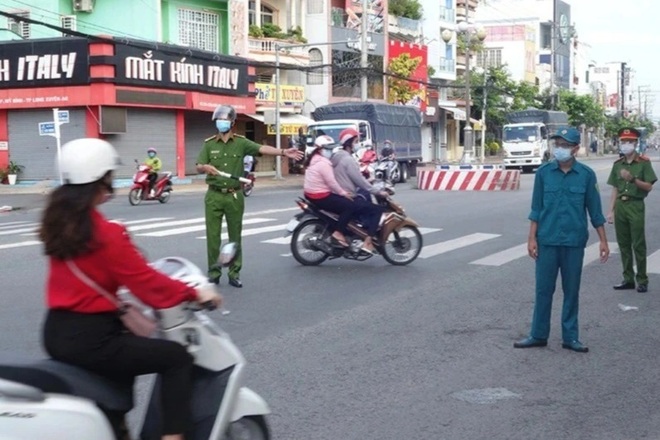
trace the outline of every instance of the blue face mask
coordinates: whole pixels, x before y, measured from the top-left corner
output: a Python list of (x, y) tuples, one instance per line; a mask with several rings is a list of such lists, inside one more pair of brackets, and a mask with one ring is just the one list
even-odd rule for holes
[(152, 158), (156, 156), (157, 155), (153, 152), (149, 152), (148, 155), (151, 159)]
[(567, 148), (555, 148), (554, 151), (554, 155), (555, 159), (559, 162), (566, 162), (570, 160), (572, 158), (571, 149)]
[(231, 122), (227, 120), (217, 120), (215, 121), (217, 129), (221, 133), (227, 133), (231, 128)]

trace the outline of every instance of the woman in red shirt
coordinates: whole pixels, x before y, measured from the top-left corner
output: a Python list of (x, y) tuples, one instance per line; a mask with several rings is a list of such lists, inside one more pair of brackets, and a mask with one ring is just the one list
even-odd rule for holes
[(53, 359), (79, 366), (115, 380), (131, 383), (137, 375), (157, 373), (161, 376), (162, 390), (163, 439), (182, 440), (189, 421), (193, 359), (184, 346), (172, 341), (139, 337), (127, 331), (119, 318), (117, 306), (74, 274), (66, 262), (73, 262), (82, 273), (106, 291), (115, 295), (120, 286), (125, 286), (144, 303), (155, 308), (168, 308), (185, 301), (213, 302), (218, 307), (222, 298), (210, 287), (192, 288), (151, 268), (133, 244), (124, 226), (107, 220), (96, 208), (112, 196), (112, 174), (120, 159), (110, 143), (97, 139), (77, 139), (62, 146), (60, 166), (64, 184), (52, 192), (43, 215), (40, 233), (49, 261), (46, 295), (48, 310), (44, 326), (43, 341), (46, 350)]

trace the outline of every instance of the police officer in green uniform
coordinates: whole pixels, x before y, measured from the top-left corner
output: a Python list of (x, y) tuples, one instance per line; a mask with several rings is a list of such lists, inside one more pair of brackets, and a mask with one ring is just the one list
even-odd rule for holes
[(279, 155), (299, 160), (302, 154), (294, 148), (284, 150), (265, 145), (260, 145), (236, 134), (232, 131), (237, 115), (233, 106), (219, 105), (213, 113), (212, 119), (219, 133), (206, 139), (197, 160), (197, 171), (207, 174), (206, 181), (208, 188), (205, 198), (205, 214), (209, 281), (218, 284), (222, 272), (217, 264), (221, 242), (221, 229), (223, 216), (226, 217), (229, 241), (238, 244), (238, 254), (229, 269), (229, 284), (239, 288), (243, 286), (239, 276), (242, 265), (241, 237), (244, 208), (244, 197), (237, 180), (218, 176), (218, 170), (238, 177), (243, 176), (244, 156)]
[(558, 274), (561, 273), (562, 285), (564, 296), (562, 310), (562, 347), (580, 353), (588, 353), (588, 348), (579, 341), (578, 313), (580, 284), (585, 248), (588, 239), (587, 212), (598, 234), (600, 259), (604, 263), (608, 260), (609, 250), (604, 225), (606, 220), (603, 214), (595, 171), (574, 159), (580, 147), (580, 133), (576, 128), (561, 128), (552, 136), (554, 160), (546, 163), (537, 169), (533, 189), (528, 242), (528, 253), (536, 262), (536, 291), (531, 330), (528, 337), (514, 343), (514, 348), (546, 347), (549, 334), (552, 303)]
[[(612, 287), (616, 290), (633, 290), (637, 286), (637, 292), (648, 292), (648, 277), (646, 269), (645, 211), (644, 198), (648, 195), (657, 179), (650, 160), (636, 152), (636, 145), (640, 137), (639, 131), (633, 128), (624, 128), (619, 131), (620, 149), (622, 156), (614, 164), (607, 183), (613, 186), (608, 217), (608, 222), (614, 222), (617, 242), (619, 247), (623, 268), (623, 282)], [(633, 266), (633, 253), (637, 269), (636, 275)]]

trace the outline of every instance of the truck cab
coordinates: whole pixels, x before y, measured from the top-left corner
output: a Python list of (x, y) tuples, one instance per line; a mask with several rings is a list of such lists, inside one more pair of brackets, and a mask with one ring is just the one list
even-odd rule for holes
[(530, 172), (542, 164), (548, 150), (548, 131), (546, 126), (541, 123), (519, 123), (505, 125), (503, 129), (503, 148), (505, 156), (504, 161), (506, 168), (522, 168), (523, 172)]

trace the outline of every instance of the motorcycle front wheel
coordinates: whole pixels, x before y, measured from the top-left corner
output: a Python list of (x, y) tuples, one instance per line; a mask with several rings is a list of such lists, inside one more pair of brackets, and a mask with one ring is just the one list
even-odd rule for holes
[(246, 416), (230, 424), (226, 438), (226, 440), (270, 440), (270, 432), (264, 416)]
[(128, 195), (129, 203), (133, 206), (139, 205), (141, 203), (142, 199), (142, 190), (138, 188), (131, 189)]
[(393, 230), (382, 244), (382, 256), (389, 264), (402, 266), (413, 262), (419, 255), (423, 246), (423, 239), (421, 234), (417, 227), (410, 225), (404, 225), (398, 230)]
[(251, 194), (253, 189), (253, 185), (251, 184), (244, 184), (243, 188), (242, 190), (245, 197), (249, 197)]
[(294, 230), (291, 241), (291, 250), (294, 257), (300, 264), (307, 266), (313, 266), (318, 265), (325, 261), (328, 257), (326, 253), (314, 246), (315, 241), (323, 241), (327, 233), (326, 225), (320, 219), (311, 219), (302, 223)]

